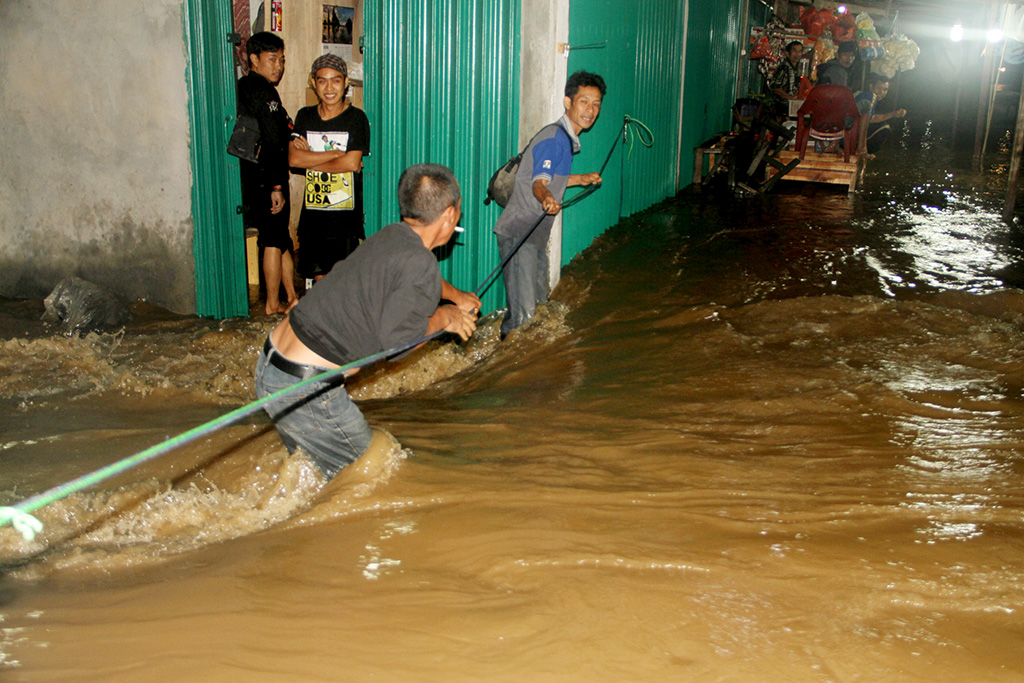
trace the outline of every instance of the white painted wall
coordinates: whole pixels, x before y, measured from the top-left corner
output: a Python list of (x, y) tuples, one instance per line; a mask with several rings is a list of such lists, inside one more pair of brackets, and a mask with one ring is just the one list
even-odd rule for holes
[(116, 291), (131, 300), (144, 299), (182, 313), (196, 310), (190, 196), (189, 121), (181, 0), (15, 0), (0, 0), (0, 118), (5, 128), (0, 140), (0, 297), (35, 298), (45, 296), (59, 280), (74, 274)]
[[(557, 48), (568, 43), (569, 21), (569, 0), (522, 0), (520, 86), (520, 151), (540, 128), (558, 119), (565, 111), (563, 103), (564, 87), (567, 76), (567, 56)], [(549, 243), (550, 281), (553, 287), (558, 281), (561, 267), (562, 218), (560, 213), (556, 218)]]

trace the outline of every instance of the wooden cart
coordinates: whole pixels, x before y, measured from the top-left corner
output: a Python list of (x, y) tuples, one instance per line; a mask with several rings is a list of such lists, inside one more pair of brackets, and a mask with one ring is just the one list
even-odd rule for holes
[[(783, 179), (798, 181), (847, 185), (850, 193), (855, 192), (863, 177), (867, 159), (857, 155), (851, 155), (849, 162), (845, 162), (841, 151), (834, 153), (817, 153), (808, 149), (803, 160), (787, 173)], [(796, 150), (786, 150), (779, 152), (777, 159), (785, 164), (799, 158)], [(770, 165), (766, 170), (769, 179), (779, 171)]]

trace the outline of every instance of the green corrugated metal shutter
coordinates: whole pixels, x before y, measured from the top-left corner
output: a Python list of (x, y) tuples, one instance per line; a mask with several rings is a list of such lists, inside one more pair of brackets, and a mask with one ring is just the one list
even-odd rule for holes
[(731, 129), (731, 108), (736, 99), (737, 64), (745, 39), (740, 34), (745, 0), (719, 0), (713, 3), (689, 2), (687, 31), (682, 150), (685, 168), (686, 155), (692, 155), (692, 150), (717, 132)]
[(631, 151), (627, 148), (624, 164), (624, 185), (622, 215), (626, 216), (646, 208), (677, 192), (680, 118), (680, 100), (682, 92), (682, 53), (685, 4), (678, 0), (649, 0), (637, 4), (636, 11), (638, 22), (635, 55), (635, 74), (631, 111), (627, 112), (647, 125), (655, 135), (655, 144), (651, 149), (634, 142)]
[[(637, 18), (633, 11), (623, 11), (623, 3), (618, 0), (571, 0), (569, 15), (569, 42), (571, 46), (605, 45), (598, 47), (582, 47), (569, 51), (568, 73), (584, 70), (599, 74), (604, 78), (607, 88), (598, 122), (580, 137), (581, 151), (574, 159), (572, 173), (577, 174), (599, 171), (622, 124), (624, 115), (630, 113)], [(579, 203), (567, 209), (563, 217), (562, 262), (566, 263), (608, 228), (619, 221), (622, 203), (622, 152), (620, 144), (602, 174), (602, 187)], [(571, 189), (566, 194), (567, 199), (580, 190)]]
[(623, 216), (631, 214), (675, 193), (678, 168), (679, 102), (682, 78), (681, 54), (685, 4), (679, 0), (646, 0), (629, 3), (629, 11), (619, 0), (571, 0), (569, 45), (585, 46), (604, 43), (602, 47), (576, 49), (570, 52), (568, 72), (583, 69), (601, 74), (609, 87), (598, 123), (581, 137), (581, 151), (573, 163), (573, 173), (586, 173), (601, 167), (626, 114), (646, 123), (655, 135), (655, 146), (649, 149), (635, 143), (631, 151), (618, 147), (605, 170), (601, 189), (567, 211), (564, 218), (563, 262), (567, 262)]
[(191, 150), (193, 180), (191, 193), (197, 308), (197, 315), (221, 318), (248, 315), (248, 296), (245, 263), (245, 244), (241, 216), (236, 212), (241, 203), (238, 162), (225, 151), (235, 115), (235, 83), (232, 67), (231, 44), (228, 39), (232, 24), (230, 3), (205, 0), (186, 0), (184, 7), (184, 27), (188, 56), (187, 80), (190, 100)]
[[(494, 169), (516, 151), (518, 123), (520, 0), (399, 0), (365, 3), (365, 107), (372, 128), (371, 155), (366, 161), (364, 188), (367, 234), (371, 234), (387, 224), (399, 220), (395, 190), (400, 174), (407, 166), (424, 161), (444, 164), (453, 169), (463, 190), (462, 225), (468, 229), (442, 257), (442, 275), (456, 287), (471, 291), (499, 263), (496, 242), (491, 232), (501, 207), (483, 205), (487, 182)], [(503, 304), (503, 291), (499, 277), (483, 298), (485, 312)]]

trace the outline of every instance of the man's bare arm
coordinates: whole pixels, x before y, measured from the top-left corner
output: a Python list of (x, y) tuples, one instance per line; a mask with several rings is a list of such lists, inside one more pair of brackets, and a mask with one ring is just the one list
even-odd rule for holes
[(554, 215), (560, 210), (561, 206), (547, 187), (548, 181), (542, 178), (534, 181), (532, 188), (534, 196), (541, 204), (546, 213)]
[(463, 340), (468, 339), (476, 329), (475, 315), (462, 310), (455, 305), (445, 305), (437, 308), (434, 314), (429, 318), (427, 332), (428, 336), (442, 329), (456, 334)]
[(482, 304), (479, 298), (473, 293), (460, 290), (456, 288), (445, 280), (442, 280), (442, 299), (450, 301), (462, 310), (470, 313), (474, 313), (478, 312)]
[(573, 174), (569, 176), (567, 186), (575, 186), (596, 184), (603, 182), (599, 174), (595, 172), (596, 173), (580, 174)]
[(906, 110), (901, 108), (885, 113), (872, 115), (870, 122), (873, 123), (881, 123), (889, 120), (893, 118), (902, 118), (907, 114)]
[(309, 167), (313, 170), (333, 173), (352, 172), (360, 172), (362, 169), (362, 160), (363, 152), (358, 150), (341, 153), (341, 156), (317, 165)]
[(351, 171), (360, 171), (362, 167), (362, 151), (356, 150), (345, 152), (338, 150), (330, 150), (322, 152), (309, 151), (308, 144), (303, 138), (293, 138), (289, 146), (288, 162), (291, 167), (335, 173)]

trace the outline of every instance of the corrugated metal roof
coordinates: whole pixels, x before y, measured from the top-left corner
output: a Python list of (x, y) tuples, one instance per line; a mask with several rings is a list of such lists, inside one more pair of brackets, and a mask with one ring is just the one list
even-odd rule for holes
[[(967, 20), (968, 15), (981, 17), (994, 5), (993, 0), (860, 0), (854, 3), (832, 2), (823, 3), (824, 8), (845, 5), (853, 12), (867, 11), (873, 15), (879, 15), (891, 17), (897, 12), (904, 18), (913, 20), (920, 23), (949, 23), (958, 19)], [(1024, 0), (995, 0), (999, 6), (1010, 4), (1024, 4)], [(810, 2), (796, 2), (790, 1), (791, 5), (810, 5)]]

